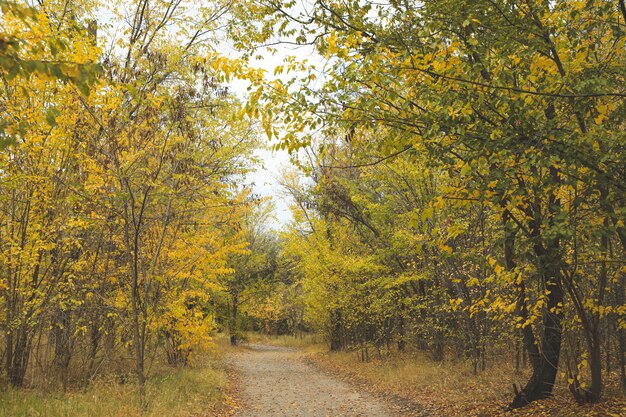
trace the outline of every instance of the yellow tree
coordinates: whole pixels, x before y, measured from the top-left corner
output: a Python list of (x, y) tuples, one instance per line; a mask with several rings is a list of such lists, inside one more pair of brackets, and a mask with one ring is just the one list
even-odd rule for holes
[[(206, 347), (212, 322), (206, 297), (217, 289), (217, 276), (233, 272), (226, 265), (229, 254), (243, 250), (237, 225), (247, 208), (247, 192), (239, 186), (254, 162), (251, 153), (257, 139), (253, 125), (239, 117), (239, 103), (219, 84), (225, 75), (217, 71), (211, 47), (213, 32), (226, 5), (218, 2), (199, 7), (180, 1), (160, 3), (139, 1), (115, 4), (109, 14), (101, 11), (100, 17), (128, 11), (134, 18), (119, 39), (106, 32), (96, 40), (94, 24), (91, 32), (75, 29), (93, 18), (91, 4), (47, 3), (28, 10), (29, 14), (7, 13), (1, 23), (19, 43), (19, 49), (3, 49), (17, 64), (0, 54), (3, 72), (7, 64), (2, 101), (8, 147), (2, 158), (2, 271), (2, 336), (6, 346), (6, 367), (12, 383), (21, 385), (32, 353), (35, 334), (40, 341), (48, 330), (55, 349), (53, 364), (60, 372), (64, 387), (68, 382), (70, 361), (79, 344), (85, 347), (89, 365), (83, 374), (89, 379), (112, 352), (97, 356), (105, 341), (107, 350), (120, 344), (130, 350), (145, 406), (145, 360), (147, 352), (164, 345), (172, 364), (186, 363), (191, 351)], [(103, 60), (104, 73), (98, 84), (85, 91), (89, 80), (80, 71), (102, 57), (95, 42), (114, 45)], [(44, 59), (76, 79), (43, 68), (15, 73), (14, 66)]]
[[(144, 395), (146, 350), (157, 326), (154, 319), (166, 308), (171, 323), (163, 323), (172, 360), (185, 360), (191, 331), (197, 339), (206, 328), (207, 318), (197, 321), (198, 326), (182, 335), (180, 320), (189, 321), (200, 310), (191, 307), (203, 300), (190, 300), (211, 287), (210, 282), (224, 268), (222, 264), (231, 244), (221, 238), (219, 226), (223, 220), (229, 226), (236, 216), (228, 207), (238, 193), (231, 181), (248, 171), (248, 158), (255, 141), (255, 133), (249, 123), (235, 120), (236, 101), (221, 90), (209, 62), (204, 57), (211, 51), (207, 43), (224, 7), (218, 2), (199, 9), (196, 16), (188, 10), (189, 4), (177, 1), (154, 4), (146, 0), (127, 4), (133, 18), (119, 45), (123, 52), (110, 59), (107, 70), (112, 82), (101, 104), (91, 108), (100, 127), (98, 165), (103, 168), (101, 172), (117, 227), (115, 244), (125, 267), (116, 303), (129, 326), (136, 370), (142, 399)], [(181, 305), (186, 305), (189, 313), (180, 313)], [(167, 30), (175, 20), (176, 31)]]
[[(38, 331), (42, 331), (45, 315), (57, 301), (56, 292), (60, 286), (70, 291), (76, 280), (74, 268), (80, 249), (79, 238), (84, 226), (72, 192), (67, 185), (80, 179), (80, 140), (74, 128), (80, 121), (80, 102), (82, 94), (74, 86), (63, 83), (63, 71), (74, 73), (80, 65), (93, 65), (99, 54), (90, 38), (79, 34), (74, 17), (60, 17), (53, 13), (56, 7), (31, 9), (24, 15), (3, 4), (4, 14), (2, 21), (6, 34), (13, 39), (28, 30), (26, 37), (16, 42), (25, 44), (19, 51), (20, 63), (2, 60), (5, 73), (2, 96), (3, 120), (3, 144), (13, 144), (1, 153), (3, 185), (2, 189), (2, 286), (1, 296), (3, 304), (2, 327), (5, 334), (5, 368), (12, 385), (22, 385), (33, 347), (33, 336)], [(33, 63), (45, 62), (55, 59), (66, 63), (56, 65), (56, 71)], [(15, 64), (32, 71), (23, 72), (26, 77), (15, 77), (19, 71), (15, 69)], [(51, 50), (56, 43), (65, 47)]]

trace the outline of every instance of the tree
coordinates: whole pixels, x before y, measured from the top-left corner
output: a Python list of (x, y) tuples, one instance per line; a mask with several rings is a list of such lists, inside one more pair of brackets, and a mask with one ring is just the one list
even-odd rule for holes
[[(618, 139), (623, 121), (623, 52), (612, 47), (624, 41), (622, 8), (614, 2), (603, 1), (591, 2), (450, 2), (445, 0), (424, 3), (390, 2), (386, 3), (317, 1), (306, 11), (288, 2), (261, 2), (259, 14), (269, 14), (263, 24), (250, 29), (247, 40), (268, 42), (271, 26), (279, 37), (302, 45), (310, 43), (328, 62), (323, 69), (323, 82), (318, 89), (306, 82), (316, 76), (315, 70), (295, 74), (292, 80), (258, 87), (268, 116), (287, 126), (281, 147), (293, 150), (312, 142), (307, 133), (322, 129), (328, 137), (351, 136), (354, 129), (386, 132), (365, 146), (369, 159), (355, 161), (352, 165), (368, 165), (405, 153), (418, 152), (427, 156), (428, 162), (464, 180), (447, 193), (460, 200), (479, 201), (503, 215), (507, 238), (507, 266), (511, 274), (521, 274), (517, 281), (517, 315), (534, 371), (528, 383), (518, 392), (510, 405), (515, 408), (550, 395), (558, 372), (566, 302), (572, 302), (574, 319), (582, 321), (590, 362), (594, 362), (589, 390), (573, 383), (572, 390), (580, 401), (598, 401), (602, 385), (595, 323), (585, 316), (598, 316), (606, 295), (584, 293), (579, 274), (580, 215), (590, 209), (608, 219), (605, 233), (620, 241), (623, 211), (612, 208), (624, 191), (618, 167), (623, 161), (623, 148)], [(582, 202), (580, 192), (602, 196), (593, 209)], [(586, 274), (584, 279), (606, 289), (606, 274), (601, 272), (597, 280)], [(525, 293), (532, 284), (538, 284), (543, 292), (528, 301)], [(521, 254), (533, 269), (521, 270), (516, 260)], [(606, 237), (590, 241), (606, 249)], [(516, 247), (525, 252), (510, 253)]]
[[(95, 13), (90, 4), (48, 3), (22, 10), (7, 6), (2, 23), (16, 44), (3, 44), (0, 58), (4, 79), (1, 103), (8, 145), (0, 159), (3, 180), (0, 189), (0, 269), (4, 271), (0, 285), (0, 321), (6, 371), (12, 385), (36, 384), (24, 375), (45, 376), (52, 370), (64, 388), (87, 381), (117, 360), (132, 357), (142, 402), (145, 407), (146, 357), (162, 349), (171, 365), (185, 365), (196, 351), (206, 348), (211, 341), (214, 314), (209, 298), (220, 290), (218, 278), (232, 272), (227, 263), (230, 255), (244, 250), (237, 227), (247, 210), (247, 188), (239, 186), (255, 163), (251, 155), (258, 142), (254, 123), (240, 116), (240, 104), (221, 83), (227, 77), (216, 64), (220, 57), (211, 51), (212, 33), (227, 6), (218, 1), (198, 8), (193, 16), (183, 13), (186, 3), (138, 1), (112, 4), (111, 16), (132, 9), (132, 22), (105, 54), (97, 45), (110, 42), (107, 24), (100, 39), (81, 28)], [(81, 66), (101, 61), (103, 70), (97, 83), (81, 74)], [(41, 66), (30, 67), (30, 62), (45, 61), (71, 73), (71, 80)], [(50, 355), (43, 341), (49, 340), (55, 354)], [(30, 38), (20, 38), (28, 25)]]

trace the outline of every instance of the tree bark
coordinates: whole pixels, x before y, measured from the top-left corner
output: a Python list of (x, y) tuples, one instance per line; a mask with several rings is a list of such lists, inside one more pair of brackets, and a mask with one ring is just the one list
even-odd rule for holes
[[(533, 368), (533, 373), (527, 384), (521, 391), (517, 393), (510, 406), (512, 408), (518, 408), (528, 404), (533, 401), (543, 399), (551, 396), (554, 384), (556, 378), (561, 346), (562, 326), (562, 314), (560, 311), (563, 299), (563, 293), (557, 278), (559, 276), (549, 272), (545, 278), (545, 284), (546, 290), (550, 292), (547, 297), (547, 307), (543, 319), (543, 332), (541, 340), (541, 354)], [(556, 309), (556, 312), (549, 310)]]
[[(535, 240), (533, 247), (537, 260), (539, 276), (545, 290), (546, 304), (543, 314), (540, 356), (530, 357), (533, 364), (533, 372), (529, 380), (522, 390), (517, 392), (509, 407), (518, 408), (528, 404), (533, 401), (543, 399), (551, 396), (556, 378), (561, 348), (563, 308), (562, 268), (563, 262), (559, 236), (541, 240), (541, 212), (538, 200), (528, 208), (532, 211), (531, 231)], [(555, 216), (558, 212), (560, 207), (560, 200), (552, 193), (548, 198), (548, 226), (554, 226)], [(558, 175), (555, 169), (550, 169), (554, 181), (558, 183)], [(533, 354), (529, 349), (529, 355)]]
[(7, 335), (6, 346), (6, 371), (10, 384), (15, 387), (22, 387), (24, 383), (24, 380), (30, 356), (31, 344), (30, 336), (22, 324), (19, 328), (12, 331)]

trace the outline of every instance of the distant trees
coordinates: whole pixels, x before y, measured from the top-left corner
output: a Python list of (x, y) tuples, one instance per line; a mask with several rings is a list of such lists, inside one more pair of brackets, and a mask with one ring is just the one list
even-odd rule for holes
[(240, 310), (254, 298), (258, 296), (257, 292), (262, 290), (264, 286), (272, 285), (277, 266), (278, 247), (275, 236), (272, 230), (267, 229), (269, 218), (272, 214), (273, 206), (267, 202), (260, 202), (256, 209), (242, 218), (241, 228), (246, 245), (245, 250), (231, 255), (229, 261), (229, 266), (233, 269), (232, 273), (224, 276), (222, 281), (227, 297), (226, 303), (228, 312), (227, 317), (231, 345), (237, 345), (240, 341)]

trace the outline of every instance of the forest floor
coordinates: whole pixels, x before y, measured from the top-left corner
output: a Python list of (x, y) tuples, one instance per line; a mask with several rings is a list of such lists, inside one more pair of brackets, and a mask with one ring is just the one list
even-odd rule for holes
[(452, 363), (435, 363), (420, 355), (401, 355), (379, 358), (372, 358), (366, 362), (360, 362), (355, 352), (344, 352), (332, 353), (315, 351), (307, 355), (309, 362), (326, 372), (350, 381), (354, 385), (364, 387), (381, 395), (390, 395), (408, 402), (419, 402), (423, 408), (422, 414), (407, 413), (402, 416), (465, 417), (489, 417), (494, 416), (515, 417), (626, 417), (626, 399), (614, 391), (606, 395), (604, 400), (597, 404), (580, 406), (574, 400), (563, 383), (556, 386), (553, 398), (539, 401), (520, 409), (508, 411), (507, 406), (513, 396), (512, 380), (519, 384), (527, 378), (527, 372), (518, 375), (503, 366), (496, 366), (475, 375), (464, 364)]
[(590, 416), (615, 417), (626, 416), (626, 399), (615, 391), (607, 391), (606, 400), (596, 405), (580, 406), (575, 403), (563, 384), (558, 385), (554, 397), (508, 413), (505, 408), (512, 395), (511, 381), (522, 382), (528, 375), (518, 374), (504, 366), (494, 366), (476, 375), (463, 363), (446, 362), (437, 364), (419, 354), (370, 358), (369, 362), (360, 362), (355, 352), (329, 353), (326, 347), (313, 338), (270, 337), (249, 334), (249, 344), (230, 350), (227, 359), (234, 382), (232, 395), (236, 404), (234, 414), (238, 417), (320, 416), (415, 417), (419, 416), (480, 417), (497, 416), (518, 417), (544, 416), (565, 417)]
[(383, 399), (328, 374), (308, 362), (306, 356), (302, 351), (287, 347), (258, 344), (247, 344), (233, 351), (228, 358), (228, 362), (236, 377), (236, 395), (238, 399), (236, 417), (323, 417), (327, 416), (358, 417), (392, 417), (409, 415), (402, 411), (406, 405)]

